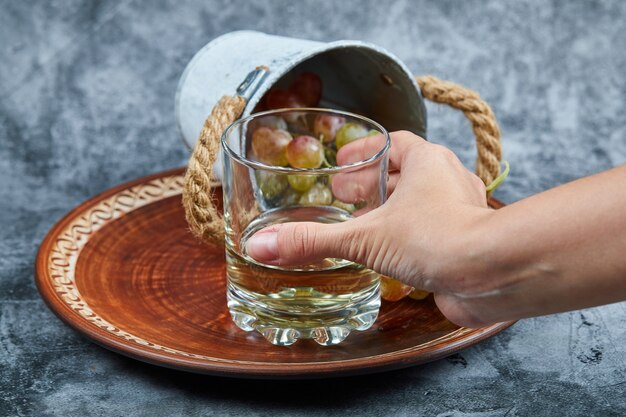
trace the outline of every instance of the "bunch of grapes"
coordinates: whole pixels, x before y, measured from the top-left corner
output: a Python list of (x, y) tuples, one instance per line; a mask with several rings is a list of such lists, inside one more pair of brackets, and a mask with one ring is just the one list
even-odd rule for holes
[[(369, 131), (361, 124), (347, 121), (345, 117), (334, 114), (319, 114), (312, 118), (304, 112), (286, 112), (280, 116), (274, 115), (262, 117), (250, 124), (252, 157), (266, 165), (307, 169), (336, 166), (336, 153), (340, 148), (353, 141), (379, 132)], [(329, 177), (304, 173), (282, 174), (267, 172), (258, 172), (257, 177), (258, 187), (265, 199), (270, 200), (278, 206), (298, 205), (333, 205), (348, 211), (354, 211), (354, 205), (335, 199), (329, 187)], [(272, 88), (266, 95), (257, 110), (266, 109), (312, 107), (318, 106), (322, 95), (322, 81), (316, 74), (305, 72), (297, 77), (287, 89)]]

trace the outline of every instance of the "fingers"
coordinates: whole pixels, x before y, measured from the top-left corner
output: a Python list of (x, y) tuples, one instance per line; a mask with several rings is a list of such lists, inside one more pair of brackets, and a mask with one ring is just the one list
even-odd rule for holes
[[(380, 188), (385, 180), (384, 172), (382, 176), (378, 169), (368, 169), (346, 174), (338, 174), (333, 177), (331, 185), (332, 191), (336, 198), (346, 203), (355, 204), (365, 203), (365, 205), (372, 206), (370, 210), (380, 205), (379, 199), (380, 195), (375, 188)], [(393, 192), (400, 178), (400, 171), (388, 172), (386, 183), (386, 196), (389, 197)], [(377, 201), (369, 201), (373, 199)]]
[[(435, 303), (444, 316), (453, 323), (463, 327), (474, 328), (479, 328), (493, 323), (480, 318), (476, 313), (476, 306), (473, 306), (471, 301), (460, 298), (450, 294), (440, 293), (435, 293), (434, 295)], [(484, 306), (481, 307), (484, 311)]]
[(358, 244), (359, 240), (353, 239), (354, 232), (353, 225), (349, 222), (329, 224), (310, 222), (293, 222), (274, 225), (261, 230), (248, 239), (245, 246), (245, 251), (247, 255), (262, 263), (277, 266), (292, 266), (305, 265), (318, 262), (328, 257), (341, 258), (350, 260), (351, 254), (356, 253), (350, 245)]
[[(386, 173), (382, 172), (377, 164), (354, 171), (335, 175), (332, 181), (332, 191), (337, 198), (347, 203), (358, 204), (365, 203), (365, 207), (370, 206), (368, 211), (380, 205), (380, 200), (386, 180)], [(399, 179), (399, 171), (409, 147), (427, 142), (410, 132), (393, 132), (391, 136), (392, 143), (389, 153), (389, 180), (387, 184), (388, 188), (386, 195), (390, 195)], [(372, 157), (384, 147), (386, 138), (382, 135), (377, 135), (360, 139), (342, 147), (337, 154), (337, 161), (340, 166), (360, 161)], [(373, 198), (377, 201), (368, 201)]]
[[(345, 165), (367, 159), (373, 156), (383, 148), (386, 140), (384, 135), (380, 134), (379, 135), (371, 136), (360, 139), (343, 146), (337, 153), (337, 163), (340, 165)], [(413, 133), (406, 131), (398, 131), (390, 133), (391, 145), (389, 152), (390, 170), (400, 170), (404, 156), (410, 147), (426, 143), (426, 141)]]
[(387, 197), (388, 197), (393, 193), (400, 178), (400, 173), (398, 172), (390, 172), (388, 177), (387, 184)]
[(383, 203), (382, 198), (387, 174), (377, 163), (376, 164), (351, 172), (337, 174), (333, 176), (331, 184), (332, 191), (335, 196), (342, 201), (353, 204), (365, 204), (374, 208)]

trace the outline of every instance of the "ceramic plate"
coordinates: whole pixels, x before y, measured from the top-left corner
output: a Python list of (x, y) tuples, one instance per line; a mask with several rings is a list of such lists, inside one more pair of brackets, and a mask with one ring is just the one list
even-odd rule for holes
[[(188, 232), (181, 203), (183, 170), (179, 169), (146, 177), (111, 189), (78, 206), (55, 225), (43, 241), (36, 262), (36, 280), (41, 295), (52, 310), (67, 324), (101, 346), (142, 361), (187, 371), (217, 375), (256, 378), (313, 378), (378, 372), (429, 362), (449, 355), (504, 330), (513, 323), (502, 323), (478, 329), (461, 328), (447, 321), (437, 309), (431, 296), (421, 301), (406, 299), (399, 302), (383, 302), (378, 320), (372, 328), (363, 332), (353, 332), (344, 343), (331, 347), (322, 347), (312, 341), (302, 340), (289, 347), (275, 347), (258, 334), (241, 331), (232, 323), (226, 306), (224, 248), (200, 243)], [(217, 188), (214, 198), (221, 203), (221, 192)], [(503, 204), (493, 200), (489, 203), (496, 208)]]

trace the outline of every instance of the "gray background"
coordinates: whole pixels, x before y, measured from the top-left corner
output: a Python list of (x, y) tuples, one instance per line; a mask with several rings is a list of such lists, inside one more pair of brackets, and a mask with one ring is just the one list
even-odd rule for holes
[[(521, 321), (500, 335), (449, 358), (423, 366), (385, 374), (324, 381), (279, 383), (231, 380), (186, 374), (139, 363), (97, 347), (63, 325), (41, 302), (33, 281), (33, 263), (38, 245), (54, 222), (79, 202), (122, 181), (184, 164), (188, 154), (175, 133), (174, 94), (179, 75), (193, 54), (213, 37), (237, 29), (254, 29), (277, 34), (328, 41), (349, 38), (371, 41), (393, 51), (417, 74), (431, 73), (476, 89), (492, 105), (502, 127), (505, 157), (512, 164), (511, 176), (495, 195), (508, 203), (567, 181), (626, 162), (626, 3), (618, 1), (488, 1), (392, 1), (108, 1), (1, 1), (0, 6), (0, 333), (0, 415), (141, 415), (262, 415), (275, 416), (300, 414), (492, 416), (626, 414), (626, 307), (622, 304)], [(471, 131), (461, 114), (428, 104), (431, 140), (451, 146), (470, 167), (475, 153)]]

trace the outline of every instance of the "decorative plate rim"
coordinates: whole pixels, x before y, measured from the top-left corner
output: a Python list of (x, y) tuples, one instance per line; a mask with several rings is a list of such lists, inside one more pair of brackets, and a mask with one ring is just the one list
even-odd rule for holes
[[(145, 362), (181, 370), (225, 376), (263, 378), (309, 378), (370, 373), (395, 369), (439, 359), (494, 335), (511, 326), (514, 322), (499, 323), (476, 329), (460, 328), (445, 335), (416, 346), (380, 354), (333, 361), (299, 362), (295, 363), (246, 361), (221, 358), (186, 352), (143, 339), (110, 323), (93, 311), (81, 295), (75, 284), (74, 270), (81, 251), (91, 235), (105, 225), (143, 206), (180, 195), (185, 168), (179, 168), (143, 177), (118, 185), (87, 200), (69, 212), (52, 227), (43, 240), (36, 257), (35, 279), (39, 292), (50, 309), (65, 323), (98, 344), (116, 352)], [(433, 351), (433, 347), (443, 341), (451, 341), (447, 346)], [(494, 205), (501, 206), (500, 202), (494, 199)], [(316, 366), (314, 372), (309, 371), (312, 365)]]

